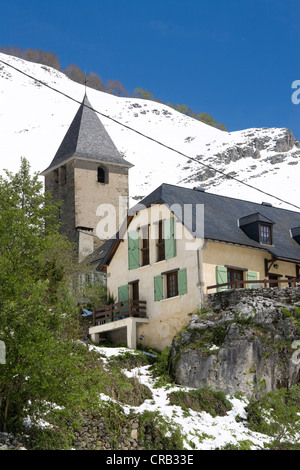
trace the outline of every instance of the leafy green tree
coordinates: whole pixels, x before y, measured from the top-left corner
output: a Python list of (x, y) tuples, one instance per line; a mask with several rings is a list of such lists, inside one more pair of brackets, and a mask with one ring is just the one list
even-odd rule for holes
[(153, 100), (153, 95), (150, 91), (145, 89), (145, 90), (141, 88), (135, 88), (133, 92), (133, 97), (135, 98), (139, 98), (147, 100)]
[(183, 114), (188, 115), (188, 113), (189, 109), (187, 105), (181, 104), (183, 105), (176, 105), (175, 109), (179, 112)]
[(227, 133), (227, 129), (225, 125), (219, 122), (217, 122), (217, 127), (219, 130), (226, 131)]
[(258, 400), (254, 396), (250, 401), (246, 409), (248, 417), (248, 424), (251, 430), (265, 434), (271, 437), (271, 442), (266, 446), (275, 450), (300, 450), (299, 438), (300, 428), (300, 384), (299, 383), (289, 389), (285, 388), (278, 389), (265, 394)]
[[(0, 364), (0, 430), (14, 429), (28, 415), (33, 419), (50, 410), (56, 405), (76, 410), (84, 399), (92, 404), (93, 398), (91, 387), (97, 380), (90, 377), (101, 373), (95, 368), (89, 368), (89, 358), (87, 350), (83, 345), (76, 341), (79, 337), (79, 313), (70, 293), (70, 283), (72, 276), (72, 248), (69, 243), (59, 235), (57, 217), (58, 205), (51, 202), (50, 195), (42, 193), (42, 185), (37, 175), (31, 176), (29, 163), (22, 158), (20, 171), (14, 175), (8, 172), (5, 177), (0, 177), (0, 338), (6, 345), (6, 364)], [(96, 403), (96, 390), (94, 395)]]
[(198, 113), (198, 118), (200, 121), (213, 127), (216, 127), (216, 124), (214, 118), (210, 115), (206, 113), (200, 113), (199, 115)]

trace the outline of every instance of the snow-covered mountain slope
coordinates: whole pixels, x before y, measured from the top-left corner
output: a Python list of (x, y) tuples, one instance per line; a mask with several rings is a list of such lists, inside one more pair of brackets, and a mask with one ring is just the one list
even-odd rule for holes
[[(176, 184), (188, 187), (203, 186), (207, 191), (257, 202), (270, 202), (277, 206), (296, 209), (233, 180), (224, 177), (213, 169), (229, 174), (263, 191), (300, 206), (299, 182), (300, 178), (300, 143), (289, 130), (276, 128), (250, 129), (233, 132), (224, 132), (188, 117), (160, 103), (132, 98), (120, 98), (87, 88), (88, 97), (94, 109), (114, 119), (115, 121), (99, 116), (119, 150), (134, 166), (130, 171), (129, 181), (131, 202), (135, 202), (163, 183)], [(80, 104), (62, 95), (67, 94), (80, 103), (84, 97), (84, 87), (70, 80), (63, 74), (49, 67), (24, 61), (18, 58), (0, 54), (0, 59), (56, 89), (62, 93), (56, 92), (0, 62), (0, 148), (1, 164), (0, 173), (5, 169), (17, 172), (22, 155), (29, 160), (33, 171), (41, 172), (50, 164)], [(183, 153), (186, 157), (158, 144), (154, 140)], [(151, 141), (138, 133), (149, 135)]]

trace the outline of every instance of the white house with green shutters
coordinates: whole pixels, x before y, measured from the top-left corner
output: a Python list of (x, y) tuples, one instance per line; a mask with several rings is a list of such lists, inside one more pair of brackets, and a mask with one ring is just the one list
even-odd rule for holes
[(161, 349), (171, 344), (173, 338), (189, 321), (189, 315), (202, 308), (207, 294), (234, 288), (252, 288), (293, 285), (300, 280), (300, 213), (272, 207), (268, 204), (259, 204), (207, 193), (201, 190), (194, 190), (163, 184), (131, 210), (119, 233), (102, 247), (102, 257), (97, 270), (106, 272), (109, 292), (115, 297), (116, 305), (103, 313), (103, 308), (94, 319), (94, 325), (89, 330), (95, 342), (99, 339), (99, 335), (106, 334), (116, 341), (127, 341), (127, 346), (135, 348), (138, 341), (145, 346)]

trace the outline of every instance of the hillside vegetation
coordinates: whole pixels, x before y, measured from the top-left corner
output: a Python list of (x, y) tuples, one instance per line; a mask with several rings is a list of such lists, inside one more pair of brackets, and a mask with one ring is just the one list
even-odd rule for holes
[(118, 80), (108, 79), (105, 84), (97, 72), (90, 72), (88, 75), (80, 69), (77, 65), (73, 63), (64, 68), (61, 67), (59, 59), (54, 52), (48, 52), (38, 49), (23, 49), (19, 47), (12, 47), (8, 46), (4, 47), (0, 47), (0, 52), (32, 62), (42, 64), (55, 69), (66, 74), (72, 80), (76, 82), (87, 86), (96, 90), (112, 94), (116, 96), (125, 97), (132, 97), (155, 101), (166, 105), (185, 115), (189, 116), (206, 124), (224, 131), (227, 130), (224, 124), (218, 122), (210, 115), (204, 112), (199, 113), (193, 110), (188, 106), (184, 104), (174, 104), (169, 102), (165, 103), (161, 100), (153, 95), (151, 91), (138, 87), (133, 90), (133, 92), (129, 92), (123, 84)]
[[(288, 389), (282, 388), (263, 395), (260, 399), (234, 394), (227, 395), (208, 386), (194, 390), (176, 385), (170, 371), (170, 349), (166, 349), (161, 353), (154, 351), (130, 351), (126, 348), (113, 348), (106, 345), (95, 346), (87, 340), (81, 314), (80, 291), (83, 299), (87, 291), (78, 290), (77, 276), (87, 268), (76, 263), (72, 246), (58, 232), (57, 205), (51, 201), (49, 194), (44, 194), (37, 175), (31, 176), (28, 162), (23, 159), (18, 173), (0, 177), (0, 340), (5, 346), (5, 358), (1, 357), (0, 370), (0, 443), (12, 432), (27, 449), (37, 450), (76, 449), (121, 450), (200, 450), (233, 449), (244, 450), (269, 448), (276, 449), (299, 449), (300, 421), (300, 396), (299, 383)], [(101, 284), (95, 286), (98, 292), (97, 304), (106, 300)]]

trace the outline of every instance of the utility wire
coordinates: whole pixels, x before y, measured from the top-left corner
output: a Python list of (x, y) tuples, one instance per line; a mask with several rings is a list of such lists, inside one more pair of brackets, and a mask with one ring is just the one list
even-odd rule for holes
[[(272, 194), (262, 190), (233, 176), (215, 168), (212, 166), (202, 162), (196, 158), (189, 156), (178, 150), (159, 141), (154, 138), (147, 135), (138, 130), (134, 129), (127, 125), (85, 104), (83, 105), (85, 106), (101, 116), (108, 119), (121, 126), (167, 149), (172, 151), (209, 169), (224, 176), (225, 178), (234, 180), (240, 184), (244, 185), (263, 194), (273, 198), (283, 203), (294, 207), (300, 210), (300, 206), (284, 200)], [(63, 92), (32, 76), (12, 65), (0, 59), (0, 62), (9, 67), (13, 69), (27, 77), (33, 80), (75, 102), (81, 105), (83, 103)]]

